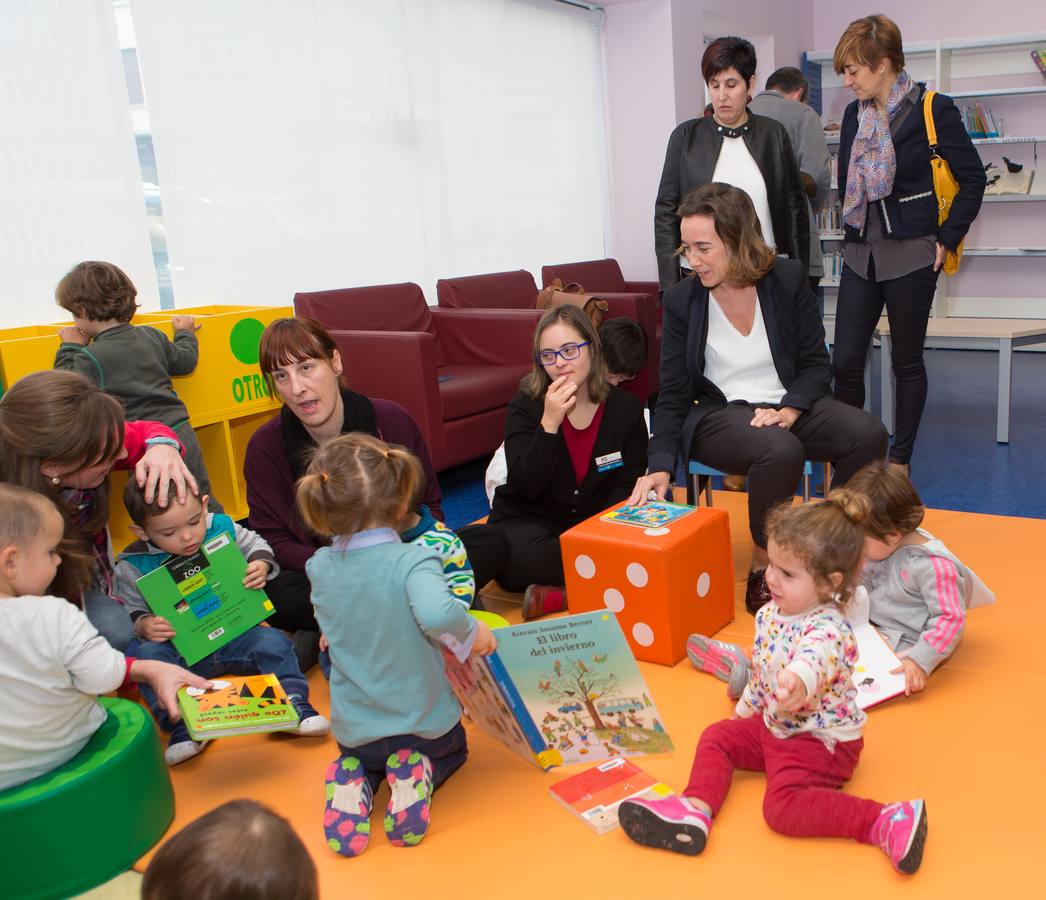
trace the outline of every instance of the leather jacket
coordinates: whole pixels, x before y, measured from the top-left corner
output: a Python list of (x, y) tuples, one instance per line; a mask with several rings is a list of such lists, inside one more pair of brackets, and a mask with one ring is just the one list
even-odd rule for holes
[[(655, 205), (654, 224), (655, 247), (661, 289), (666, 290), (681, 280), (679, 261), (674, 255), (681, 242), (679, 219), (675, 211), (685, 195), (694, 188), (710, 182), (718, 159), (723, 139), (713, 118), (709, 116), (682, 122), (672, 133), (669, 140), (663, 171)], [(750, 129), (742, 136), (763, 177), (766, 186), (777, 252), (799, 260), (809, 269), (809, 223), (806, 198), (798, 166), (785, 127), (775, 120), (749, 112)]]

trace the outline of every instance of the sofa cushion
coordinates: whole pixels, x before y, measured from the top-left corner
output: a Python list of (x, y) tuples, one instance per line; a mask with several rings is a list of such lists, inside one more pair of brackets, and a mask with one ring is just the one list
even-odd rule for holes
[(437, 280), (437, 300), (439, 306), (455, 308), (514, 309), (534, 309), (538, 292), (533, 276), (526, 270), (514, 271)]
[(438, 369), (439, 387), (443, 408), (443, 420), (448, 421), (463, 418), (505, 406), (519, 388), (520, 379), (530, 371), (530, 365), (495, 365), (491, 366), (447, 366)]

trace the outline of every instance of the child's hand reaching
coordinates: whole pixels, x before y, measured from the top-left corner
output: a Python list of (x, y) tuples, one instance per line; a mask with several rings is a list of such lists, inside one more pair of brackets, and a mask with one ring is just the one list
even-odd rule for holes
[(168, 620), (162, 616), (149, 615), (141, 618), (136, 622), (135, 633), (142, 640), (156, 642), (163, 642), (171, 639), (177, 634)]
[(795, 712), (804, 706), (807, 700), (807, 691), (805, 683), (795, 674), (783, 669), (777, 676), (777, 684), (776, 697), (779, 709), (785, 712)]
[(477, 620), (476, 623), (477, 628), (476, 635), (472, 648), (472, 652), (477, 655), (486, 656), (493, 652), (497, 647), (497, 641), (488, 625), (483, 622)]
[(186, 315), (174, 315), (171, 319), (172, 329), (175, 331), (184, 331), (193, 332), (198, 330), (201, 326), (195, 322), (195, 317)]
[(211, 687), (211, 682), (179, 666), (159, 661), (136, 659), (130, 667), (130, 679), (136, 682), (148, 682), (155, 692), (158, 701), (173, 721), (178, 721), (181, 717), (176, 698), (177, 690), (183, 686), (195, 687), (206, 690)]
[(64, 343), (76, 344), (82, 346), (86, 346), (89, 342), (89, 337), (77, 327), (73, 326), (67, 326), (60, 329), (58, 333), (61, 341)]
[(911, 659), (906, 657), (901, 659), (902, 665), (899, 667), (891, 670), (891, 674), (899, 674), (903, 671), (905, 678), (905, 692), (906, 696), (920, 692), (926, 687), (928, 676), (926, 672), (916, 663)]
[(318, 645), (321, 652), (329, 650), (329, 641), (326, 639), (325, 634), (321, 633), (319, 637)]
[(243, 587), (253, 589), (261, 589), (265, 586), (271, 566), (268, 560), (258, 559), (248, 563), (245, 577), (243, 581)]

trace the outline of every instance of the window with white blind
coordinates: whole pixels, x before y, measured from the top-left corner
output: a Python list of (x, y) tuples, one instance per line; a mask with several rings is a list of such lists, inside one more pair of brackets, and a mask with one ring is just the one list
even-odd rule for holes
[(52, 322), (69, 318), (54, 302), (54, 286), (73, 264), (86, 259), (110, 260), (121, 266), (137, 284), (140, 303), (147, 308), (158, 308), (159, 300), (144, 197), (127, 94), (116, 37), (111, 0), (4, 0), (0, 17), (0, 247), (0, 327)]
[(561, 14), (545, 5), (514, 0), (306, 0), (250, 4), (232, 0), (130, 0), (159, 183), (174, 299), (178, 307), (208, 303), (287, 304), (295, 291), (412, 280), (420, 283), (433, 303), (435, 279), (525, 267), (538, 277), (541, 264), (603, 257), (608, 198), (599, 33), (590, 15)]

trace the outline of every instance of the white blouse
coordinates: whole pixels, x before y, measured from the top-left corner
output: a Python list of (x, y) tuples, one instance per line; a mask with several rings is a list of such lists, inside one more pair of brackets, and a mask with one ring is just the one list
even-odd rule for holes
[(752, 200), (761, 228), (763, 239), (772, 250), (776, 247), (766, 185), (763, 176), (742, 137), (732, 138), (724, 137), (721, 150), (712, 175), (712, 181), (727, 183), (745, 191)]
[(704, 375), (722, 391), (728, 402), (740, 400), (753, 404), (779, 405), (786, 391), (774, 365), (759, 303), (756, 300), (753, 327), (748, 335), (742, 335), (731, 323), (714, 295), (709, 293), (708, 329), (704, 363)]

